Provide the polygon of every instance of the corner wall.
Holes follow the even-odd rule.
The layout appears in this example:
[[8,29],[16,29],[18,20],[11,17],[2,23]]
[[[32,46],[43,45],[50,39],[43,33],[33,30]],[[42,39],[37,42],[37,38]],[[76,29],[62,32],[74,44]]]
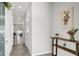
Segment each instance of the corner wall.
[[50,38],[52,30],[52,22],[51,24],[52,20],[52,16],[51,13],[52,15],[51,11],[52,13],[52,8],[50,7],[52,7],[51,3],[43,2],[33,2],[32,5],[32,26],[31,24],[32,28],[31,30],[32,32],[32,55],[39,55],[49,53],[52,51],[51,48],[51,42],[52,42]]
[[30,5],[25,16],[25,22],[24,23],[25,27],[24,25],[25,29],[25,44],[26,46],[29,50],[30,54],[32,54],[32,39],[31,34],[32,36],[31,31],[31,27],[32,15],[32,5],[30,3]]
[[9,10],[5,8],[5,56],[9,56],[12,49],[13,43],[13,19],[12,10]]

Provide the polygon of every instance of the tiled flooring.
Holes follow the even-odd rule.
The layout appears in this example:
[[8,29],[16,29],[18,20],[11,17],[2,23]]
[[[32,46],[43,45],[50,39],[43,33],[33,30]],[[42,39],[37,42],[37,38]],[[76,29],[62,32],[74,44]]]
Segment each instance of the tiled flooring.
[[[17,44],[12,50],[10,56],[31,56],[27,47],[24,46],[26,45],[21,44]],[[46,54],[40,55],[38,56],[52,56],[52,54],[50,53]]]
[[30,56],[30,54],[28,48],[24,47],[26,46],[22,44],[17,44],[12,50],[10,56]]

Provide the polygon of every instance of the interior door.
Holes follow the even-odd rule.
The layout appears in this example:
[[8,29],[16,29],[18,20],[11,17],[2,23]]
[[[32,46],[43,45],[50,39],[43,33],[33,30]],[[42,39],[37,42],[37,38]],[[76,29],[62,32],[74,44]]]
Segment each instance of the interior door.
[[4,56],[5,54],[5,39],[4,34],[5,22],[5,9],[0,1],[0,56]]

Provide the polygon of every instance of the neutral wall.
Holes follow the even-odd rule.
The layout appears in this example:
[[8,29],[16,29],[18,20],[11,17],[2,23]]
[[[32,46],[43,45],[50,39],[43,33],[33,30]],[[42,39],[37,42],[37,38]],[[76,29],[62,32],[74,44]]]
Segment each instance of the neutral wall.
[[12,49],[13,41],[13,21],[12,10],[9,10],[5,8],[5,56],[9,56]]
[[24,21],[25,25],[25,44],[26,46],[29,50],[30,54],[32,54],[32,45],[31,32],[31,24],[32,18],[31,20],[32,15],[31,11],[32,13],[32,5],[30,5],[27,11],[25,18],[25,23]]
[[51,3],[43,2],[33,2],[32,5],[32,30],[31,28],[32,32],[32,55],[39,55],[47,53],[50,53],[52,51],[51,48],[51,39],[50,38],[52,30],[51,31],[52,28],[51,23],[52,19],[51,10],[52,12]]
[[[78,14],[79,16],[79,3],[66,3],[63,2],[59,3],[52,3],[52,36],[53,36],[57,33],[59,33],[61,37],[68,38],[70,37],[68,36],[67,31],[69,31],[69,29],[62,29],[60,24],[60,20],[59,22],[60,18],[61,13],[60,15],[61,10],[65,7],[73,7],[74,9],[74,27],[79,29],[79,21],[78,23],[79,19],[78,21],[79,17]],[[58,55],[72,55],[72,54],[59,49],[58,51]],[[65,43],[69,45],[67,47],[71,48],[71,49],[75,50],[75,44],[71,43],[67,43],[67,42]],[[78,36],[79,32],[79,31],[78,31],[75,36],[75,40],[79,40],[78,37],[79,39],[79,34]],[[58,42],[62,45],[64,43],[62,42]]]

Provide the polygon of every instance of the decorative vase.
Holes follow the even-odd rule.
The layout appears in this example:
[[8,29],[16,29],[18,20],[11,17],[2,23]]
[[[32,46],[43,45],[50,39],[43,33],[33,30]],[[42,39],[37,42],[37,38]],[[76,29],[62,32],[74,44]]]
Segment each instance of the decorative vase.
[[70,41],[75,41],[74,36],[78,30],[78,28],[76,29],[73,28],[67,32],[70,36]]
[[70,35],[70,41],[75,41],[74,36],[75,35]]
[[56,35],[57,38],[59,35],[58,33],[54,35]]

